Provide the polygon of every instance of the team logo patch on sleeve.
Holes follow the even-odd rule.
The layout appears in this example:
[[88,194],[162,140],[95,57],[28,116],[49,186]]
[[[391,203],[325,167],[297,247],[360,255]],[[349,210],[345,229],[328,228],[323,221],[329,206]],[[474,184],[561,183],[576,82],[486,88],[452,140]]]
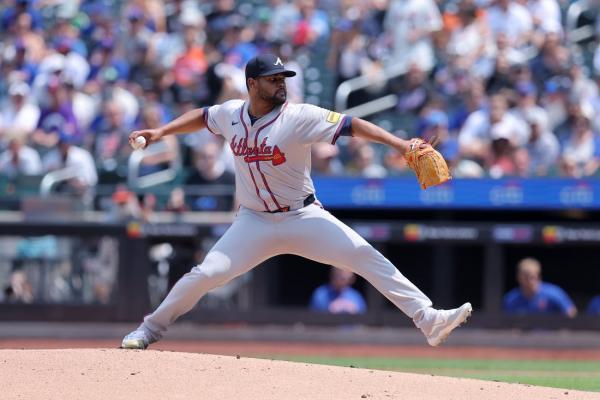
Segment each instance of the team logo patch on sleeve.
[[326,121],[333,124],[337,123],[340,119],[341,118],[341,114],[336,112],[330,111],[329,112],[327,116]]

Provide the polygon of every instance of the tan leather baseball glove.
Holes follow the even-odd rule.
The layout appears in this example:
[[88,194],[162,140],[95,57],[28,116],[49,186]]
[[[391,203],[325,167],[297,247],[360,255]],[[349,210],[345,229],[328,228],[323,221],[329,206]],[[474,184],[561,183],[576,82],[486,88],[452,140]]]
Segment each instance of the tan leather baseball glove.
[[408,165],[415,173],[422,189],[441,184],[451,179],[450,172],[446,162],[443,157],[434,147],[436,140],[432,140],[431,145],[425,146],[421,146],[428,143],[418,138],[414,138],[410,140],[409,149],[405,155]]

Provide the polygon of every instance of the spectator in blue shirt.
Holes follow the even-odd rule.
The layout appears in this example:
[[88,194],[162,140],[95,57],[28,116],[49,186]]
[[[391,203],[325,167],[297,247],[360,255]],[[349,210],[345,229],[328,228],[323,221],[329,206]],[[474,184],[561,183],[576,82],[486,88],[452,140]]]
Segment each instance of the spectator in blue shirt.
[[600,295],[593,297],[589,304],[587,309],[587,313],[593,315],[600,315]]
[[553,313],[565,315],[569,317],[573,317],[577,314],[577,310],[569,296],[560,287],[541,281],[541,266],[538,260],[531,258],[525,258],[519,262],[518,266],[517,277],[519,287],[512,290],[504,296],[503,306],[505,311],[512,313],[524,314],[527,313],[541,313],[548,314]]
[[356,280],[354,273],[333,267],[330,276],[330,282],[319,287],[313,292],[310,305],[311,310],[320,312],[341,313],[356,314],[366,312],[366,304],[362,295],[356,290],[350,287]]

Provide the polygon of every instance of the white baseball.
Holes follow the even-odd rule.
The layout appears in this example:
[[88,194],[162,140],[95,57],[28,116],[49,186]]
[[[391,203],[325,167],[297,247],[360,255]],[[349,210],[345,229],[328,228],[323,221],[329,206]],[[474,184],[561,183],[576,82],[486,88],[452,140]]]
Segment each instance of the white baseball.
[[132,147],[137,150],[137,149],[141,149],[145,148],[146,144],[146,140],[144,136],[137,136],[132,144]]

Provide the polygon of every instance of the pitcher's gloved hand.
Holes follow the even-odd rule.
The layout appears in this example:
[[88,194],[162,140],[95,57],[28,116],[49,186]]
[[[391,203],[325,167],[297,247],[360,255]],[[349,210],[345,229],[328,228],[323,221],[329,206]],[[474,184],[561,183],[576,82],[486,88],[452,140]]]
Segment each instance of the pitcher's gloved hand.
[[433,147],[436,143],[436,137],[433,138],[430,144],[418,138],[414,138],[410,140],[409,149],[405,155],[408,165],[415,173],[422,189],[441,184],[451,179],[450,172],[446,162],[441,154]]

